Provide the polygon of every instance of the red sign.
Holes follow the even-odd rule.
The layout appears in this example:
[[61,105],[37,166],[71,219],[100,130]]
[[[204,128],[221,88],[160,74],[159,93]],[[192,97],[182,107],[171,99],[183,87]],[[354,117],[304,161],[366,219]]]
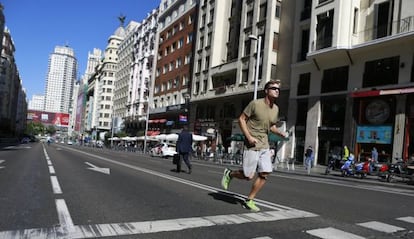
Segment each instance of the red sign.
[[28,120],[34,122],[38,122],[44,124],[48,124],[58,126],[68,127],[69,125],[69,118],[70,118],[69,114],[65,113],[55,113],[42,111],[28,110],[27,119]]

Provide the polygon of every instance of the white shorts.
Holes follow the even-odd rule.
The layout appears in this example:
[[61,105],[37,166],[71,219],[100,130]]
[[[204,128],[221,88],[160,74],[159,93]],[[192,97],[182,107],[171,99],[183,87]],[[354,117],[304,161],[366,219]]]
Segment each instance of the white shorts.
[[271,161],[271,153],[269,149],[263,149],[258,151],[254,150],[244,150],[243,157],[243,168],[244,176],[247,177],[253,177],[256,172],[260,172],[258,173],[265,172],[270,173],[274,170],[273,169]]

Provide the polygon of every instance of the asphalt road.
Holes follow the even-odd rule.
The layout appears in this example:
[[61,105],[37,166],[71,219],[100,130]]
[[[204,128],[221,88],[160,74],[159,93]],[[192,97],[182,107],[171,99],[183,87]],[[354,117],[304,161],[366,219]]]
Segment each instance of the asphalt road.
[[[204,161],[193,161],[193,174],[175,172],[170,159],[157,158],[139,154],[59,144],[45,145],[38,142],[1,149],[0,154],[0,238],[188,238],[355,238],[414,238],[414,187],[397,187],[393,184],[378,184],[368,180],[340,180],[336,177],[317,177],[296,173],[274,172],[258,196],[257,203],[262,210],[257,214],[244,209],[241,203],[250,190],[251,182],[234,179],[228,191],[221,190],[220,182],[224,166]],[[237,165],[230,168],[238,169]]]

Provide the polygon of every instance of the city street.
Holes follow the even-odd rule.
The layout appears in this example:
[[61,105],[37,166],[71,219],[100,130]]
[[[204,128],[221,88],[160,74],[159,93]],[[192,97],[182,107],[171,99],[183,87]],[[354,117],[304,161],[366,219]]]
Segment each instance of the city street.
[[[193,160],[193,174],[186,173],[187,168],[183,166],[184,172],[176,173],[171,160],[134,153],[62,144],[29,143],[0,149],[0,238],[194,238],[258,238],[265,239],[286,238],[352,238],[414,238],[414,186],[396,183],[376,182],[372,179],[361,180],[303,173],[284,170],[273,173],[257,198],[257,204],[262,210],[256,214],[244,208],[241,203],[249,192],[252,182],[233,179],[227,192],[221,189],[220,182],[225,166],[211,162]],[[239,166],[226,165],[234,170]]]

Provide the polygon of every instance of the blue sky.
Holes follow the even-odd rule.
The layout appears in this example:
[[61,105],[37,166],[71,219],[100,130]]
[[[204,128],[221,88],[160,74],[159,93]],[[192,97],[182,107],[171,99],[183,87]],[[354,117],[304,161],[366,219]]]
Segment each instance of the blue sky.
[[105,49],[109,36],[113,34],[119,25],[118,16],[122,15],[126,16],[125,26],[131,20],[139,22],[146,18],[148,13],[159,6],[160,1],[156,0],[0,0],[3,5],[6,24],[11,33],[16,48],[15,55],[16,63],[29,101],[33,94],[44,94],[45,81],[47,72],[49,55],[54,51],[55,46],[62,46],[67,44],[74,49],[78,64],[78,76],[84,75],[88,52],[92,52],[93,48]]

